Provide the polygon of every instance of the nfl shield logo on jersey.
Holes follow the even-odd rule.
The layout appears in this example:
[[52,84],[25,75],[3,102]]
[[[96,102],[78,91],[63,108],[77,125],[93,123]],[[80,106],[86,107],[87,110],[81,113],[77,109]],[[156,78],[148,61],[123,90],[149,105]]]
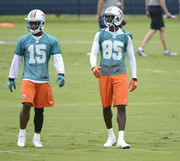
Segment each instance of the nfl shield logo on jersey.
[[22,99],[26,98],[26,94],[23,94],[22,97]]

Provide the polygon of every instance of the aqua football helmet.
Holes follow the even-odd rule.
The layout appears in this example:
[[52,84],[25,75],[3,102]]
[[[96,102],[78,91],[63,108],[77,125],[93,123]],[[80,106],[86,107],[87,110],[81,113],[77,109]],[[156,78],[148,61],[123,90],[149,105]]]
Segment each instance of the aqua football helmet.
[[42,31],[43,31],[43,30],[45,23],[45,15],[42,11],[38,9],[33,9],[35,10],[30,11],[27,17],[26,19],[25,17],[25,19],[27,23],[27,27],[29,31],[33,34],[36,34]]
[[119,26],[121,23],[123,19],[123,13],[118,7],[112,6],[110,7],[109,7],[105,10],[104,15],[104,22],[107,27],[114,26]]

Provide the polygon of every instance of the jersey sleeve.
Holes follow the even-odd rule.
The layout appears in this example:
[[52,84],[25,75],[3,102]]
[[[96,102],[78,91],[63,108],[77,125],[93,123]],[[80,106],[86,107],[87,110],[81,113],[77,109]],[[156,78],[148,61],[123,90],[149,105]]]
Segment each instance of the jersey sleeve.
[[123,29],[121,29],[124,33],[128,35],[132,40],[133,38],[132,34],[128,32]]
[[8,78],[9,77],[10,78],[14,78],[14,79],[18,77],[18,74],[20,66],[22,60],[22,56],[16,55],[15,53],[10,69]]
[[97,32],[94,39],[91,51],[90,58],[90,63],[92,68],[96,66],[97,66],[97,57],[99,50],[99,32]]
[[51,53],[52,55],[56,54],[60,54],[61,52],[60,45],[58,41],[59,40],[54,39],[53,43],[52,41]]
[[64,64],[63,59],[61,54],[55,54],[53,55],[54,63],[54,67],[55,67],[57,72],[60,74],[65,74]]
[[130,37],[129,35],[128,38],[127,52],[129,63],[129,64],[131,71],[132,78],[137,78],[136,67],[136,61],[134,53],[134,49],[131,38]]
[[23,56],[24,54],[24,49],[23,38],[22,37],[18,39],[16,47],[14,52],[16,55]]

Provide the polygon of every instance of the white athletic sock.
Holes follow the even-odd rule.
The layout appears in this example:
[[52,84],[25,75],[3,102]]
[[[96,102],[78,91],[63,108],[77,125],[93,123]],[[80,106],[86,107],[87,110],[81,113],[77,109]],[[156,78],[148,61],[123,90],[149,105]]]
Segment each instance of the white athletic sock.
[[20,135],[26,135],[26,129],[20,129],[19,132]]
[[34,133],[34,138],[40,139],[40,134],[38,133]]
[[137,48],[141,51],[145,49],[144,48],[139,47]]
[[119,137],[117,138],[124,140],[124,131],[119,131]]
[[111,129],[108,129],[108,135],[111,136],[109,137],[114,136],[113,128],[109,128]]
[[168,53],[169,51],[169,49],[168,49],[164,51],[164,53]]

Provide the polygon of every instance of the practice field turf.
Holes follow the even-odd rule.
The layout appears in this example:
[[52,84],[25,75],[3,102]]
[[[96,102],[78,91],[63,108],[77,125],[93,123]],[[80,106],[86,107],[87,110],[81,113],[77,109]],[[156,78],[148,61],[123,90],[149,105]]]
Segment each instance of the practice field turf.
[[[95,33],[99,28],[94,16],[89,18],[85,17],[78,21],[77,17],[65,16],[56,17],[53,15],[48,15],[45,31],[54,36],[60,41],[66,71],[65,80],[65,87],[59,88],[56,82],[57,73],[53,66],[52,60],[50,61],[49,68],[51,80],[50,81],[54,95],[55,103],[55,108],[45,108],[45,121],[41,136],[44,148],[36,148],[32,146],[33,128],[33,108],[31,111],[31,117],[27,129],[27,142],[26,147],[20,148],[16,146],[19,127],[19,113],[22,106],[20,102],[20,90],[23,65],[22,64],[16,84],[17,89],[10,93],[8,86],[8,75],[16,42],[19,37],[27,32],[24,16],[1,16],[0,22],[7,22],[15,24],[16,28],[0,28],[0,85],[0,100],[1,104],[0,113],[0,161],[20,161],[24,160],[29,161],[179,161],[180,155],[180,88],[179,84],[180,80],[180,41],[179,37],[180,33],[180,21],[167,19],[165,20],[166,28],[166,36],[168,47],[179,54],[177,57],[163,56],[163,49],[159,37],[159,33],[156,34],[145,49],[149,57],[141,57],[136,54],[138,81],[138,88],[133,92],[129,94],[129,104],[127,108],[127,122],[125,136],[125,140],[131,145],[131,149],[127,150],[117,149],[116,146],[109,148],[104,148],[103,145],[107,138],[107,132],[103,120],[97,79],[93,77],[87,53],[90,52]],[[133,34],[133,40],[135,51],[140,44],[149,28],[149,20],[144,17],[135,17],[127,16],[127,25],[123,28]],[[114,115],[113,120],[115,134],[118,134],[116,119],[116,110],[114,107],[113,111]],[[130,72],[128,62],[126,59],[127,65],[128,76],[130,80]]]

